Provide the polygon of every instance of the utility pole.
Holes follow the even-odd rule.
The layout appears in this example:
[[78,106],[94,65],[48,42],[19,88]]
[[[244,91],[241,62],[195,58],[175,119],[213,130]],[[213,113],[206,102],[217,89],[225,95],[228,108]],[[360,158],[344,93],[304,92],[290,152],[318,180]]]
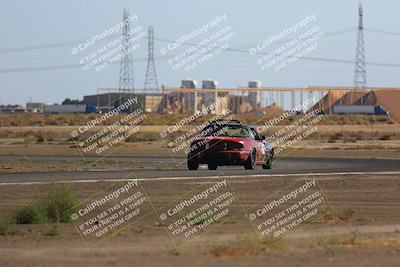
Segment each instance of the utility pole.
[[158,85],[154,55],[154,33],[153,26],[149,26],[148,31],[148,52],[147,67],[144,87],[145,91],[150,90],[152,90],[158,93],[159,90]]
[[149,26],[148,31],[148,53],[147,66],[145,79],[144,90],[145,98],[147,93],[153,94],[151,96],[151,108],[149,109],[154,109],[154,98],[157,96],[153,95],[161,93],[159,91],[156,70],[154,56],[154,33],[153,26]]
[[130,24],[129,13],[128,9],[124,9],[123,18],[124,27],[123,28],[121,46],[122,44],[121,55],[120,69],[119,86],[119,91],[120,95],[126,93],[134,93],[134,77],[133,64],[133,60],[130,49],[131,45]]
[[[364,37],[363,14],[363,10],[360,2],[358,16],[359,16],[358,27],[357,37],[356,54],[355,66],[354,83],[354,87],[363,89],[363,92],[367,86],[367,75],[366,71],[365,52]],[[354,98],[354,90],[352,90],[351,99],[351,104],[353,104]],[[361,99],[361,104],[364,104],[364,95]]]

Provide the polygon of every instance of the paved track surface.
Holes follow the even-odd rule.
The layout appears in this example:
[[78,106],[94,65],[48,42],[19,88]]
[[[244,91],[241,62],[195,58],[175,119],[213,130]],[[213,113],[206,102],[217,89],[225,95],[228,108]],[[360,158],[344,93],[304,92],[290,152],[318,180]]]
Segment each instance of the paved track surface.
[[[241,167],[220,167],[215,171],[209,171],[203,166],[197,171],[189,171],[185,169],[171,170],[146,170],[124,171],[93,171],[71,172],[31,173],[18,173],[0,174],[0,183],[47,182],[67,181],[90,180],[100,180],[121,179],[126,178],[133,174],[138,178],[144,179],[165,178],[169,178],[208,177],[217,175],[236,176],[252,176],[271,175],[275,174],[284,175],[322,173],[351,173],[355,172],[359,173],[380,172],[400,172],[400,160],[384,159],[370,159],[354,158],[350,159],[336,158],[283,158],[274,162],[272,170],[263,170],[260,166],[253,170],[245,170]],[[132,165],[136,162],[150,161],[155,162],[171,162],[172,158],[109,158],[106,160],[117,160],[132,161]],[[47,160],[45,156],[35,160]],[[184,162],[184,158],[176,159],[177,161]],[[62,160],[69,160],[72,158],[59,158]]]

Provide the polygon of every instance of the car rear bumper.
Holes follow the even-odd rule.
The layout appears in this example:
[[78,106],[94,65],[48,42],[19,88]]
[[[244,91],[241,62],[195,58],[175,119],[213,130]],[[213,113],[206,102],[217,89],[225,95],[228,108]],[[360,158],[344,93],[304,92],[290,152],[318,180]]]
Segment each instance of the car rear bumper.
[[244,163],[248,158],[250,153],[250,151],[249,151],[227,150],[229,151],[216,151],[218,152],[210,151],[203,151],[189,156],[190,159],[193,160],[197,161],[201,164],[206,164],[210,162],[216,163],[219,165],[240,165]]

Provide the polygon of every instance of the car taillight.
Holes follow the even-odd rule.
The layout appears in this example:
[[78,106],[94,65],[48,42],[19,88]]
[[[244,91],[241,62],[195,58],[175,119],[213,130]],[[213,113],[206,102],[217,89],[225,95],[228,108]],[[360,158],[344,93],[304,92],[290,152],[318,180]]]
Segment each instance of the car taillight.
[[231,150],[241,150],[239,151],[243,150],[244,146],[242,143],[232,143],[231,146]]

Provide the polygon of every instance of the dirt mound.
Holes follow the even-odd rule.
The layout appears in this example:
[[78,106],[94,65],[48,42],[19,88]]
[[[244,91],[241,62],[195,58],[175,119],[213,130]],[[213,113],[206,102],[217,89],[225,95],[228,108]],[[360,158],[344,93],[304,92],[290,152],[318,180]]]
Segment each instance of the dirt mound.
[[385,110],[389,112],[390,115],[396,115],[394,116],[400,115],[400,90],[393,90],[395,89],[389,90],[381,90],[371,91],[365,95],[365,103],[368,105],[382,106]]
[[378,90],[370,91],[366,93],[360,90],[349,91],[337,90],[332,90],[327,93],[318,103],[313,106],[311,110],[319,108],[325,113],[330,114],[333,106],[338,105],[349,105],[353,104],[358,105],[363,104],[368,105],[381,106],[392,115],[400,115],[400,90],[391,89]]

